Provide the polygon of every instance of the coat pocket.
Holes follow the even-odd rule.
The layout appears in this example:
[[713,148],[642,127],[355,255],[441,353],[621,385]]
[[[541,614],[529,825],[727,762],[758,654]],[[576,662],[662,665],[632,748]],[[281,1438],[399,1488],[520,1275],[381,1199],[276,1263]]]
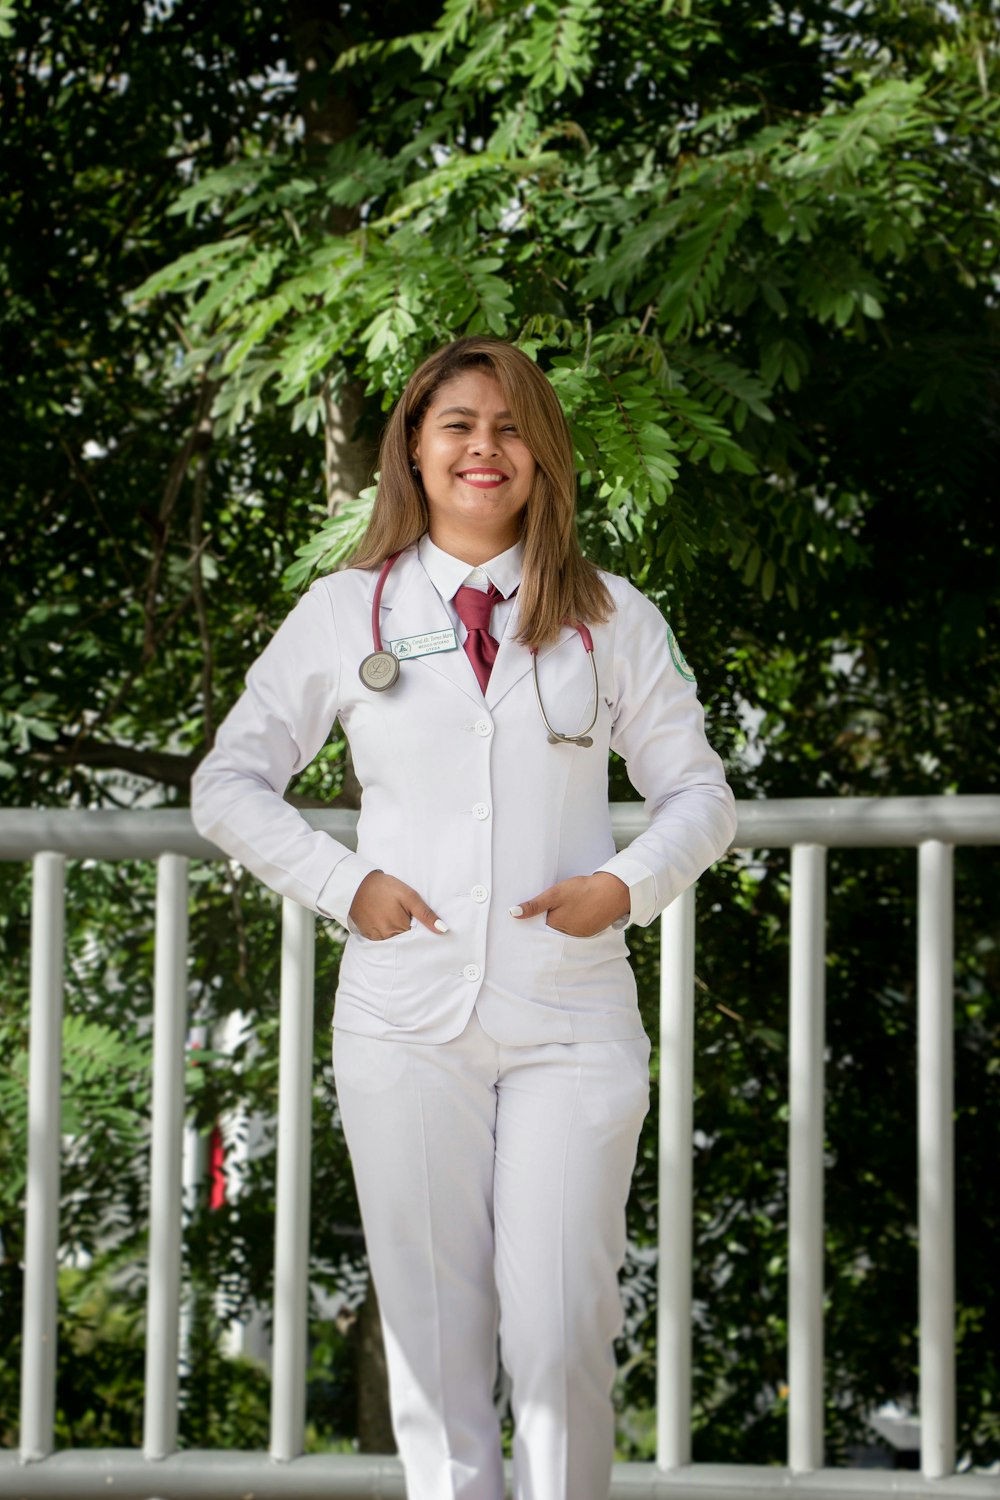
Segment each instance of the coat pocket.
[[400,953],[411,944],[417,927],[412,928],[393,937],[379,940],[369,940],[358,934],[352,934],[347,941],[341,963],[338,994],[374,1017],[384,1020],[389,999],[394,988],[397,965]]

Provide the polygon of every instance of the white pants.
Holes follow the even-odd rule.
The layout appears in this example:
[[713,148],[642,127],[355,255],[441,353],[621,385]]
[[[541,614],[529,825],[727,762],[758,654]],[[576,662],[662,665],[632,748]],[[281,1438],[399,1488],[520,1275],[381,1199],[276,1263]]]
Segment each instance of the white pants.
[[449,1043],[428,1045],[335,1032],[334,1061],[338,1100],[355,1174],[367,1244],[385,1332],[393,1423],[411,1500],[502,1500],[504,1489],[499,1428],[493,1403],[498,1325],[503,1364],[511,1379],[515,1430],[513,1458],[515,1500],[607,1500],[613,1451],[613,1343],[622,1322],[617,1279],[625,1249],[625,1207],[641,1123],[648,1107],[648,1039],[618,1041],[509,1047],[491,1040],[474,1014],[462,1035]]

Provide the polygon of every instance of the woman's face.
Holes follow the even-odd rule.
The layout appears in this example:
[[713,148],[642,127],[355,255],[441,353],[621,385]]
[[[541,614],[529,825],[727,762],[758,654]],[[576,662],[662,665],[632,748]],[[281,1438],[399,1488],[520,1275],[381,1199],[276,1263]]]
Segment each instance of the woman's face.
[[438,387],[412,443],[411,455],[420,472],[429,513],[429,535],[440,548],[473,563],[486,561],[513,545],[520,535],[521,519],[537,466],[533,456],[519,435],[497,380],[489,369],[471,368]]

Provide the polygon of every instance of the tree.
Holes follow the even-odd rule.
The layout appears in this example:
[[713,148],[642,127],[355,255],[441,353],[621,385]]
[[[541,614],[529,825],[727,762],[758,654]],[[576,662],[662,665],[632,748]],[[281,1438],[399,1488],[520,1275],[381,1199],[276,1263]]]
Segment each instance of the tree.
[[[357,481],[385,407],[418,357],[450,334],[482,328],[515,337],[544,365],[568,408],[579,450],[582,531],[590,554],[637,580],[665,605],[700,675],[714,730],[741,795],[995,789],[997,574],[991,438],[996,429],[995,44],[988,7],[884,0],[853,17],[820,0],[783,13],[754,0],[671,9],[649,0],[611,9],[587,0],[336,7],[297,5],[284,29],[239,4],[151,13],[120,1],[93,19],[65,7],[19,14],[5,54],[3,200],[19,231],[6,235],[4,364],[16,372],[2,457],[9,475],[5,735],[15,749],[8,794],[20,802],[132,800],[141,789],[174,801],[251,658],[306,575],[343,557],[366,512]],[[783,863],[723,869],[705,889],[699,1173],[699,1456],[779,1456],[783,1367]],[[912,925],[911,879],[894,855],[833,861],[829,1196],[831,1445],[841,1452],[872,1392],[912,1392],[912,1177],[908,1143],[912,1017],[908,955],[886,951],[884,920]],[[963,860],[959,1147],[964,1172],[982,1171],[997,1103],[995,954],[981,939],[990,885],[979,860]],[[267,902],[242,884],[200,887],[196,982],[206,1014],[240,1005],[268,1039]],[[962,1236],[962,1440],[973,1453],[996,1450],[986,1393],[995,1377],[995,1195],[985,1184]],[[233,1298],[266,1291],[266,1263],[253,1247],[257,1192],[198,1243],[202,1266],[238,1265]],[[266,1098],[267,1074],[203,1072],[206,1118],[239,1088]],[[295,790],[324,802],[345,794],[339,741]],[[146,997],[138,978],[126,997],[81,984],[75,1003],[139,1017]],[[637,1179],[632,1234],[641,1241],[656,1214],[650,1141]],[[85,919],[141,949],[148,927],[104,902]],[[628,1401],[648,1395],[649,1328],[637,1319]],[[24,929],[8,927],[14,985]],[[639,943],[647,1007],[651,955]],[[318,1168],[344,1180],[336,1153]],[[344,1203],[320,1233],[351,1219]]]

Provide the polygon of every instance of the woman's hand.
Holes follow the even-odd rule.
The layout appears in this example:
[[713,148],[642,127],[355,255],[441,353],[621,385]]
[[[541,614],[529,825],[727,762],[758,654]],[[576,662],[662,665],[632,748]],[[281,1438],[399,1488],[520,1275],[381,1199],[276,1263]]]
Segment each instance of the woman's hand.
[[358,888],[349,911],[350,918],[362,936],[370,940],[378,941],[393,937],[409,929],[412,918],[436,933],[446,933],[448,929],[416,891],[397,879],[380,871],[374,871],[365,877]]
[[614,921],[630,913],[630,896],[628,886],[617,877],[607,872],[598,872],[590,876],[573,877],[560,882],[533,898],[511,908],[511,915],[520,920],[546,913],[546,925],[572,936],[586,937],[593,936],[609,927]]

